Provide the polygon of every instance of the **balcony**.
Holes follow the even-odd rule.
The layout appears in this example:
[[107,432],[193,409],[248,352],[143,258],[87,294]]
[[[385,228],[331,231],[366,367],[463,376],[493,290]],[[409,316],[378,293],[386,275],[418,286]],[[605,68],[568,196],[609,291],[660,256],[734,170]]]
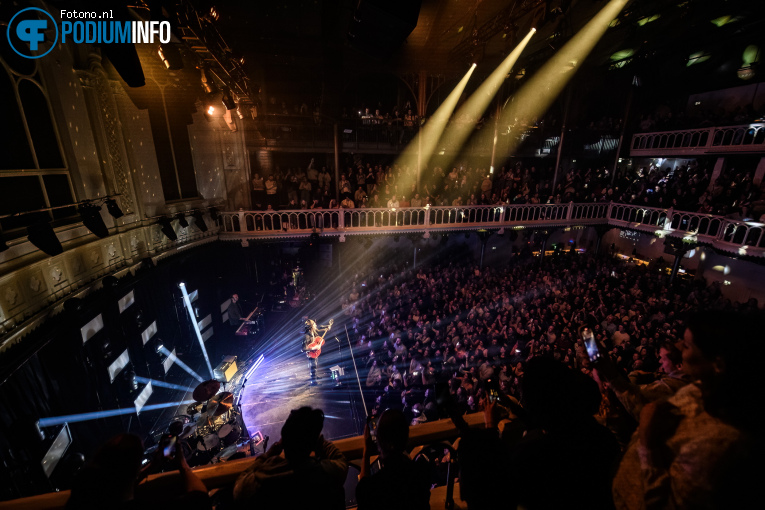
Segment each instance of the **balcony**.
[[630,152],[631,156],[667,157],[680,156],[688,156],[709,154],[744,153],[754,153],[765,152],[765,122],[746,125],[704,128],[648,133],[640,133],[633,135]]
[[[458,431],[449,418],[419,425],[410,429],[409,448],[413,448],[409,454],[413,458],[418,454],[421,446],[437,443],[456,449],[458,444]],[[194,469],[195,473],[204,483],[208,490],[231,488],[240,474],[247,469],[252,462],[252,458],[214,464]],[[69,491],[61,491],[0,503],[3,508],[10,510],[43,510],[64,508],[69,497]],[[150,476],[138,487],[137,493],[147,498],[161,493],[169,487],[178,485],[179,481],[178,471]],[[364,442],[363,435],[334,441],[334,443],[350,462],[349,477],[358,475],[360,463]],[[444,504],[451,498],[451,492],[444,486],[431,490],[431,508],[450,508]],[[484,422],[482,412],[464,416],[469,427],[484,427]],[[454,500],[459,501],[459,486],[454,486]],[[464,508],[465,504],[458,504],[455,508]]]
[[738,256],[765,257],[765,224],[737,221],[714,215],[613,203],[570,203],[566,204],[527,204],[488,206],[432,207],[390,209],[352,209],[221,212],[220,239],[229,241],[267,239],[290,240],[304,238],[316,233],[324,237],[339,238],[342,242],[348,235],[421,233],[426,239],[433,232],[496,230],[508,228],[530,228],[535,229],[603,225],[640,231],[662,237],[669,236],[704,245]]

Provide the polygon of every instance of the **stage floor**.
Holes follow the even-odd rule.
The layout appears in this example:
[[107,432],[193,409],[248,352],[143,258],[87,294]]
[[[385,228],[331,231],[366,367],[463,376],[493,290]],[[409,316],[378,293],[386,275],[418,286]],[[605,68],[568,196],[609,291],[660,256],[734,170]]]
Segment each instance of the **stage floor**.
[[241,410],[245,424],[251,437],[259,431],[265,436],[270,436],[270,445],[279,439],[281,428],[291,410],[304,406],[323,409],[325,416],[323,433],[326,439],[331,440],[363,434],[363,420],[359,420],[359,413],[364,417],[357,385],[350,387],[350,381],[346,380],[342,388],[336,388],[334,380],[330,379],[328,371],[320,369],[320,377],[318,386],[310,386],[308,364],[303,354],[299,353],[291,358],[270,362],[266,359],[253,376],[242,391]]
[[[281,428],[291,410],[304,406],[323,409],[325,416],[323,434],[328,441],[363,434],[365,415],[359,387],[350,357],[348,341],[340,342],[329,336],[319,358],[318,385],[310,386],[310,375],[307,357],[299,350],[302,333],[299,328],[286,335],[279,333],[280,327],[266,329],[276,332],[256,340],[251,359],[257,359],[262,353],[264,360],[251,376],[241,391],[240,405],[245,425],[252,438],[259,430],[264,436],[269,436],[269,445],[280,439]],[[345,376],[341,378],[342,385],[338,387],[335,380],[331,379],[330,368],[338,364],[345,369]],[[280,318],[271,316],[266,321],[278,322]]]

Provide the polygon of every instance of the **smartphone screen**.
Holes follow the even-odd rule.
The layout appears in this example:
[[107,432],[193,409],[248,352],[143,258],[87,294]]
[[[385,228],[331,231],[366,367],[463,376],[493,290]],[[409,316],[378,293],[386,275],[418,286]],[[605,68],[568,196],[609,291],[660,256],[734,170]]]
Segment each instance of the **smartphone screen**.
[[596,341],[592,332],[589,328],[584,328],[582,331],[582,336],[588,356],[590,361],[593,362],[600,358],[600,352],[596,343]]
[[169,458],[173,456],[175,452],[177,439],[176,436],[172,436],[169,440],[168,444],[167,444],[163,450],[163,453],[165,457]]

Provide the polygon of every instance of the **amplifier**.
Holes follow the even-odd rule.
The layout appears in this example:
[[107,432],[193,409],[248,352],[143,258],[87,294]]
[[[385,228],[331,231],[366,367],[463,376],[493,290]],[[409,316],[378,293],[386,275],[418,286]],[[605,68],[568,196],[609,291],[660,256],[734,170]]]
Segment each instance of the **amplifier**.
[[238,370],[236,363],[237,356],[228,356],[223,358],[223,361],[215,368],[213,373],[216,380],[227,383],[234,377]]

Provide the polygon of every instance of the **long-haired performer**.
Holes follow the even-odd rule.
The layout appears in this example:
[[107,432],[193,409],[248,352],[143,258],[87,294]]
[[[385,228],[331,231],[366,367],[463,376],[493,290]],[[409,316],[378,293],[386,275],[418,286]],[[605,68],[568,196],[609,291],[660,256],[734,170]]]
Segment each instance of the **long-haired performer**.
[[308,356],[308,360],[311,380],[310,385],[314,386],[318,383],[316,373],[318,366],[318,358],[321,353],[321,348],[324,342],[323,338],[327,331],[331,328],[333,322],[331,319],[327,326],[318,327],[315,321],[307,317],[303,317],[304,331],[305,332],[301,350]]

